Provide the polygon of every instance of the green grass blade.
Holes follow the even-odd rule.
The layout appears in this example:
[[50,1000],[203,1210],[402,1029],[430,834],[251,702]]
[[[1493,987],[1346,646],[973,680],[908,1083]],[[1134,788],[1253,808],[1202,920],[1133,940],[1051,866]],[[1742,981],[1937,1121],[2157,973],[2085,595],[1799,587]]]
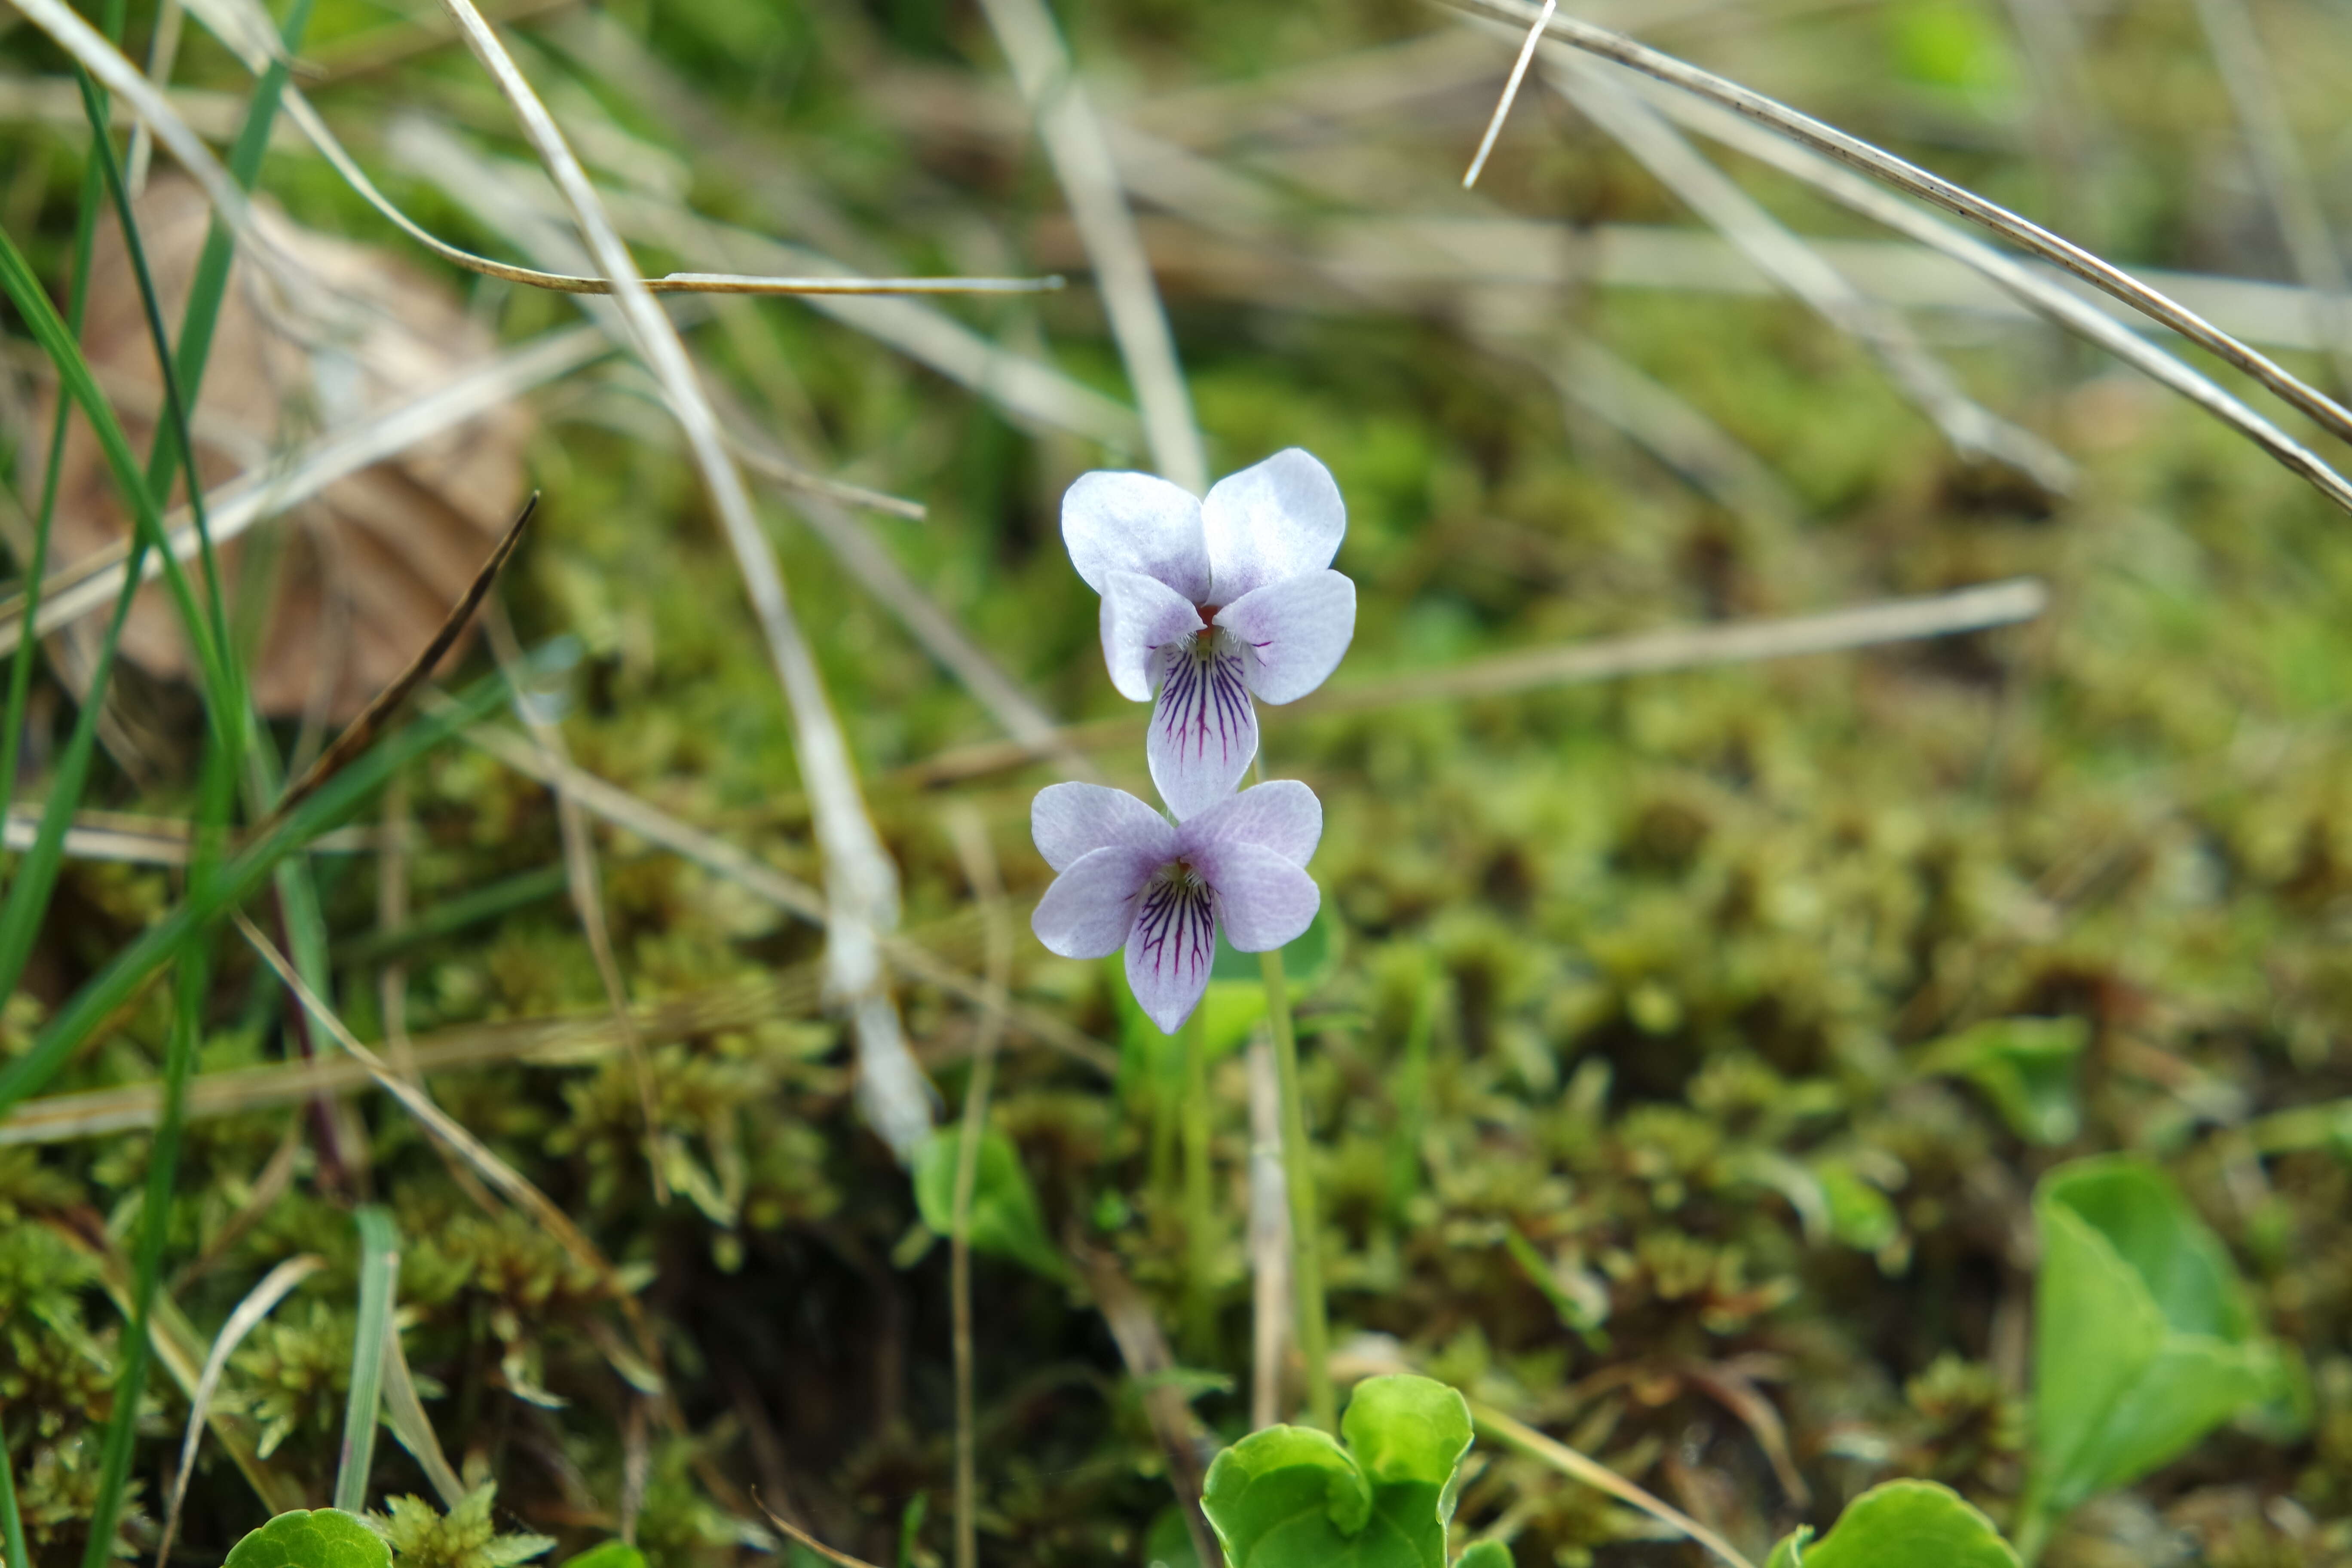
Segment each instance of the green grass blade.
[[47,1085],[83,1039],[202,931],[261,884],[280,858],[349,818],[396,768],[497,710],[510,694],[504,679],[492,676],[477,684],[453,703],[392,733],[301,804],[269,833],[228,858],[216,877],[150,927],[62,1005],[26,1053],[0,1070],[0,1113]]
[[106,131],[109,110],[88,71],[76,68],[85,113],[92,128],[92,156],[99,163],[116,212],[127,258],[131,264],[158,366],[164,405],[147,467],[147,489],[159,513],[168,503],[172,481],[157,478],[170,466],[169,452],[193,476],[187,492],[206,590],[205,603],[215,662],[205,669],[207,678],[224,682],[206,695],[225,741],[237,732],[227,725],[243,706],[227,653],[226,619],[201,484],[197,482],[191,426],[172,346],[125,178]]
[[8,1568],[30,1568],[30,1558],[14,1485],[12,1469],[4,1441],[0,1441],[0,1552],[5,1552]]
[[[206,928],[179,952],[173,1016],[162,1079],[162,1097],[133,1258],[128,1334],[118,1375],[114,1407],[104,1437],[84,1568],[110,1568],[114,1533],[127,1487],[138,1431],[139,1408],[152,1349],[149,1329],[156,1301],[175,1193],[188,1088],[199,1050],[212,972]],[[219,879],[223,834],[235,795],[234,750],[215,746],[207,749],[202,774],[188,883],[192,898],[204,895]]]
[[192,942],[180,953],[174,1016],[163,1080],[163,1108],[152,1142],[135,1255],[130,1321],[121,1345],[114,1409],[104,1434],[98,1486],[92,1508],[83,1568],[112,1568],[115,1533],[137,1436],[137,1412],[152,1352],[150,1325],[175,1187],[187,1086],[200,1041],[200,1022],[210,977],[209,955],[203,942]]
[[[145,473],[79,346],[47,298],[25,257],[5,232],[0,232],[0,287],[58,372],[61,392],[79,405],[91,425],[135,521],[134,551],[141,542],[160,553],[166,580],[188,633],[208,698],[223,684],[216,667],[220,655],[185,576],[171,549],[159,507],[148,487]],[[136,582],[140,573],[131,569],[128,577]],[[212,714],[216,725],[226,716]]]
[[[211,226],[195,270],[179,338],[177,362],[181,384],[191,404],[199,396],[233,256],[233,235],[216,217]],[[255,186],[288,77],[287,60],[299,48],[312,7],[312,0],[295,0],[281,28],[286,57],[273,61],[257,82],[247,116],[227,163],[230,175],[240,188],[249,190]],[[164,467],[157,470],[166,489],[175,476]]]
[[[71,410],[70,401],[60,395],[53,420],[30,553],[24,564],[26,585],[23,626],[37,626]],[[73,266],[66,318],[68,331],[78,340],[86,316],[89,279],[94,254],[97,210],[103,196],[103,175],[96,158],[87,160],[74,239]],[[0,734],[0,787],[13,795],[38,639],[23,635],[12,655],[5,718]]]
[[559,865],[519,873],[438,901],[400,926],[362,936],[343,945],[334,956],[347,967],[372,964],[422,944],[518,909],[562,894],[569,885],[566,868]]
[[389,1210],[371,1204],[357,1211],[362,1253],[353,1357],[332,1506],[355,1514],[363,1510],[376,1434],[385,1355],[399,1265],[398,1237]]

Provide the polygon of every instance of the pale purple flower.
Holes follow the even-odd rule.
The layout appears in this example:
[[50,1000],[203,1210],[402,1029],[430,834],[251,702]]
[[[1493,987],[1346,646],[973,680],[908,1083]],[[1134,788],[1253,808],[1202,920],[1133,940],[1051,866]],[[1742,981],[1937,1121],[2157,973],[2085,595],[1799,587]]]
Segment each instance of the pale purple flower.
[[1066,492],[1062,529],[1076,570],[1102,597],[1100,633],[1111,679],[1122,694],[1139,702],[1156,697],[1146,756],[1154,783],[1180,821],[1231,795],[1257,750],[1258,726],[1251,699],[1286,704],[1313,690],[1329,675],[1351,640],[1355,613],[1354,584],[1328,566],[1346,530],[1345,506],[1328,468],[1305,451],[1291,447],[1218,482],[1202,500],[1166,480],[1139,472],[1086,473]]
[[1207,986],[1219,926],[1234,948],[1248,952],[1276,949],[1302,934],[1318,910],[1320,891],[1303,868],[1319,839],[1323,813],[1311,789],[1297,781],[1274,781],[1232,795],[1176,825],[1133,795],[1094,784],[1065,783],[1042,790],[1033,805],[1033,834],[1039,851],[1059,874],[1033,914],[1033,929],[1046,948],[1066,957],[1092,959],[1126,948],[1126,973],[1139,1005],[1162,1031],[1172,1035],[1197,1005]]

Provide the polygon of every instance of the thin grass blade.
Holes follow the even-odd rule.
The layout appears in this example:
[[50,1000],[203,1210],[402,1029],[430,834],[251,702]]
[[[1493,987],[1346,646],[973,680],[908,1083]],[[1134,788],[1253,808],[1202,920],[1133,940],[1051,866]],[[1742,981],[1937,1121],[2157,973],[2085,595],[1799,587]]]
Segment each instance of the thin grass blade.
[[326,1266],[323,1258],[314,1254],[301,1254],[277,1264],[236,1305],[214,1341],[190,1399],[190,1412],[156,1553],[156,1568],[164,1568],[175,1538],[187,1488],[205,1426],[212,1398],[234,1352],[252,1331],[297,1285]]
[[334,1507],[356,1514],[364,1508],[373,1458],[399,1263],[399,1240],[390,1211],[378,1205],[361,1207],[356,1216],[361,1237],[361,1267],[353,1354],[333,1500]]

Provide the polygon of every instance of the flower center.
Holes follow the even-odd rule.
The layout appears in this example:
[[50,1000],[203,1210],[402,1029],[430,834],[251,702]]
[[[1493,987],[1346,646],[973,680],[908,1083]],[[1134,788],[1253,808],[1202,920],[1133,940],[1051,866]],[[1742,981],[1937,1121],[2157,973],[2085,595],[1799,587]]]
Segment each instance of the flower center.
[[1204,624],[1194,635],[1197,642],[1204,647],[1208,644],[1218,629],[1213,623],[1223,606],[1212,604],[1200,604],[1193,606]]

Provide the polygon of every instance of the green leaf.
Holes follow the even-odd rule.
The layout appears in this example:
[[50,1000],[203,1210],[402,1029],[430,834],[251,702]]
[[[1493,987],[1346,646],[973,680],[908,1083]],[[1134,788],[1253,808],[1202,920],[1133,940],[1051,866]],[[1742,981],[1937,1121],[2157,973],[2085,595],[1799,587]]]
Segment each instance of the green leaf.
[[2088,1041],[2088,1026],[2083,1018],[2019,1016],[1989,1020],[1927,1047],[1921,1070],[1965,1078],[1985,1094],[2014,1132],[2030,1142],[2046,1146],[2067,1142],[2081,1127],[2077,1086],[2079,1061]]
[[1456,1560],[1454,1568],[1515,1568],[1515,1563],[1509,1548],[1501,1542],[1488,1538],[1473,1543]]
[[2019,1557],[1985,1516],[1946,1486],[1926,1481],[1896,1480],[1874,1488],[1848,1505],[1830,1534],[1814,1544],[1810,1529],[1801,1528],[1775,1546],[1765,1568],[2019,1568]]
[[1262,1429],[1221,1453],[1212,1466],[1204,1487],[1203,1508],[1235,1568],[1275,1568],[1296,1563],[1301,1568],[1354,1552],[1351,1539],[1364,1531],[1373,1502],[1370,1484],[1351,1456],[1326,1432],[1285,1425]]
[[1444,1568],[1445,1528],[1453,1509],[1459,1463],[1473,1437],[1467,1406],[1454,1390],[1427,1378],[1400,1375],[1370,1379],[1359,1385],[1342,1423],[1348,1447],[1316,1429],[1277,1426],[1253,1435],[1220,1455],[1209,1472],[1202,1505],[1234,1568]]
[[1864,1178],[1848,1160],[1833,1156],[1817,1161],[1811,1167],[1828,1208],[1830,1234],[1839,1242],[1863,1251],[1875,1253],[1899,1240],[1901,1233],[1900,1220],[1894,1205],[1885,1193]]
[[[1458,1391],[1433,1380],[1404,1373],[1369,1378],[1357,1385],[1342,1421],[1342,1433],[1356,1459],[1375,1486],[1418,1482],[1441,1489],[1449,1486],[1472,1442],[1473,1427],[1466,1404]],[[1451,1519],[1450,1497],[1441,1518]]]
[[2035,1531],[2098,1491],[2124,1485],[2186,1451],[2216,1425],[2279,1392],[2283,1376],[2275,1347],[2256,1336],[2242,1284],[2225,1250],[2162,1173],[2138,1160],[2110,1156],[2063,1165],[2043,1179],[2033,1200],[2043,1255],[2036,1289],[2034,1420],[2036,1469],[2027,1508]]
[[[1067,1262],[1050,1239],[1039,1204],[1010,1139],[993,1128],[984,1131],[980,1144],[970,1217],[970,1244],[976,1250],[1021,1263],[1050,1279],[1066,1282],[1070,1277]],[[915,1152],[913,1177],[918,1206],[926,1226],[943,1238],[950,1234],[961,1128],[937,1129]]]
[[392,1555],[384,1541],[356,1516],[332,1508],[281,1513],[246,1535],[228,1553],[223,1568],[390,1568]]
[[646,1568],[643,1553],[635,1547],[619,1540],[602,1542],[567,1559],[561,1568]]

